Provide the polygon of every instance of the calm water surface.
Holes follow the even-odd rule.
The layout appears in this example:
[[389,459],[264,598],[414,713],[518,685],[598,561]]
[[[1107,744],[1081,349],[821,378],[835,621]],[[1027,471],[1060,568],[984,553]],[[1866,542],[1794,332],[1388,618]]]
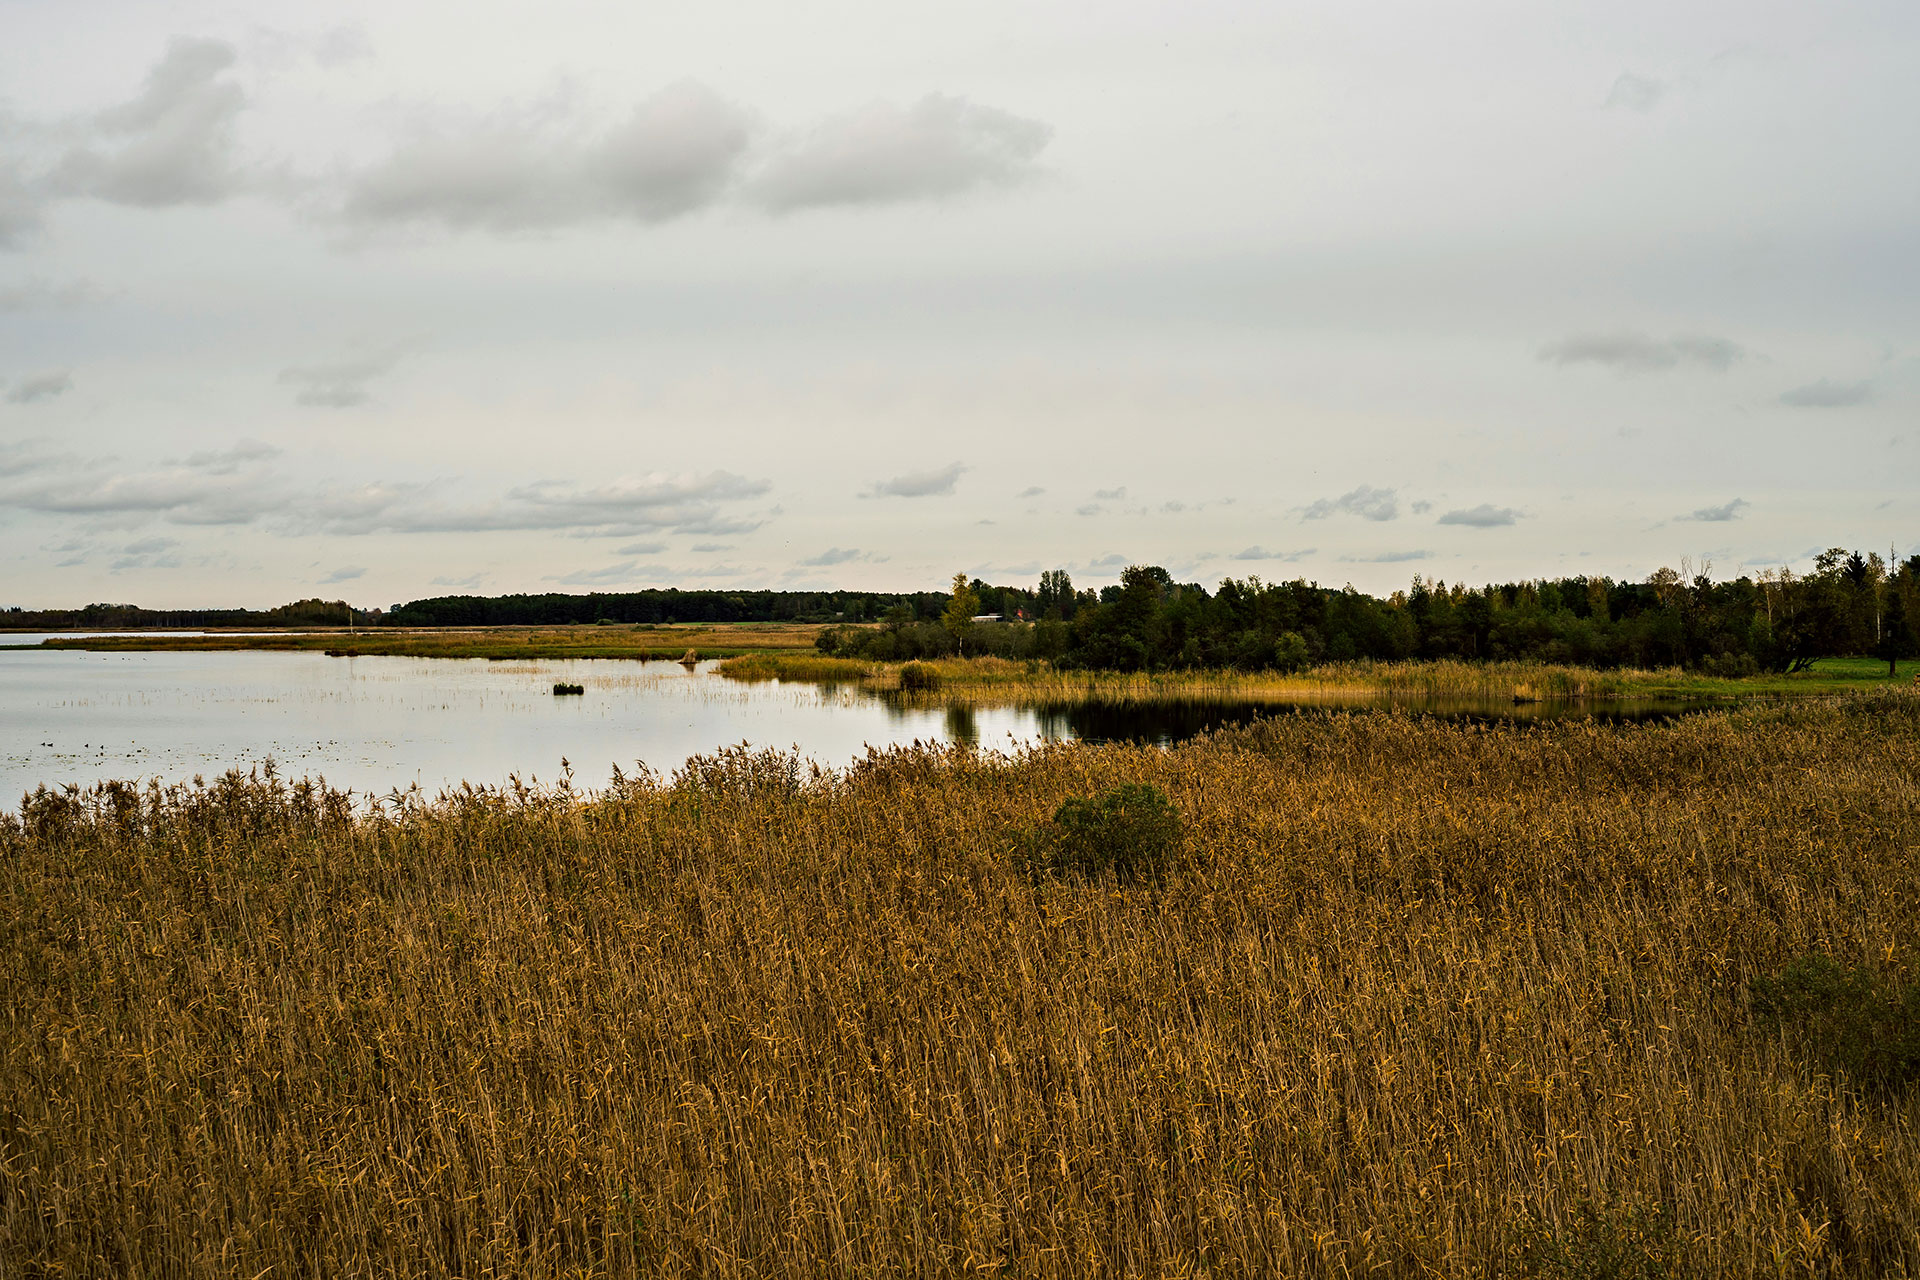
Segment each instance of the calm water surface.
[[[594,787],[639,764],[670,773],[690,757],[736,743],[795,749],[826,766],[842,767],[870,746],[962,741],[1002,750],[1056,738],[1174,740],[1285,708],[1226,705],[1120,708],[1084,704],[971,710],[907,706],[851,688],[775,682],[743,683],[665,662],[543,660],[510,662],[392,657],[335,658],[304,652],[104,653],[0,650],[0,808],[11,809],[32,788],[112,779],[182,781],[274,760],[285,776],[322,776],[334,786],[383,795],[416,784],[431,793],[462,782],[555,781],[570,762],[578,784]],[[1565,708],[1458,708],[1452,713],[1565,714]],[[1609,714],[1672,714],[1673,707],[1598,708]],[[583,684],[584,696],[555,697],[556,681]]]

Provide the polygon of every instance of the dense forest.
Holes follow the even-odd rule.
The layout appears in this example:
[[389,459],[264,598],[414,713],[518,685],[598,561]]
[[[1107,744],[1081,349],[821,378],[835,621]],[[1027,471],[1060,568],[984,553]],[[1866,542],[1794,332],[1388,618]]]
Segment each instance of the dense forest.
[[[1062,666],[1123,670],[1201,667],[1284,670],[1349,659],[1524,659],[1593,666],[1682,667],[1723,675],[1802,669],[1823,656],[1871,655],[1890,660],[1920,654],[1920,554],[1898,562],[1837,548],[1821,554],[1808,574],[1776,569],[1717,583],[1706,570],[1660,568],[1642,583],[1581,576],[1478,586],[1421,579],[1385,598],[1299,580],[1223,579],[1212,591],[1153,566],[1131,566],[1115,586],[1077,591],[1065,570],[1044,572],[1034,587],[997,586],[961,575],[947,592],[649,590],[625,593],[434,597],[350,615],[358,625],[419,627],[768,622],[840,623],[819,640],[827,652],[886,660],[979,653],[1050,660]],[[17,629],[340,626],[350,621],[347,602],[308,599],[269,610],[149,610],[127,605],[0,613],[0,625]]]
[[[1033,591],[958,580],[940,618],[892,608],[878,630],[841,628],[822,636],[821,647],[830,652],[872,658],[916,658],[964,653],[1045,658],[1064,666],[1119,670],[1212,667],[1291,670],[1331,660],[1518,659],[1593,666],[1682,667],[1723,675],[1799,670],[1828,655],[1874,655],[1888,660],[1920,654],[1920,555],[1892,565],[1877,556],[1833,549],[1819,556],[1810,574],[1779,570],[1722,582],[1665,568],[1639,583],[1580,577],[1472,587],[1420,579],[1385,599],[1311,583],[1224,579],[1212,592],[1148,565],[1128,568],[1119,583],[1096,592],[1074,590],[1065,572],[1050,572]],[[998,619],[975,621],[981,611]]]

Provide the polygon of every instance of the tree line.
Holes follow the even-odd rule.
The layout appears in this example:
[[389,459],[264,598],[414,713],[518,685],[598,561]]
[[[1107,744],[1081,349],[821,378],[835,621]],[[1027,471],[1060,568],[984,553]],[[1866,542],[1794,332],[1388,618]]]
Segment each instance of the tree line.
[[1920,654],[1920,554],[1899,561],[1837,547],[1820,554],[1807,574],[1781,568],[1715,582],[1708,567],[1661,568],[1640,583],[1585,576],[1475,586],[1423,579],[1383,598],[1302,580],[1223,579],[1212,591],[1150,565],[1128,567],[1116,585],[1076,590],[1066,570],[1049,570],[1032,587],[998,586],[961,574],[946,592],[654,590],[618,593],[439,596],[362,612],[343,601],[301,600],[269,610],[150,610],[131,605],[97,604],[74,610],[5,610],[0,626],[19,629],[211,628],[346,625],[425,627],[774,622],[842,624],[823,634],[819,646],[830,652],[883,660],[971,654],[1046,659],[1063,666],[1120,670],[1184,668],[1295,669],[1332,660],[1516,659],[1601,667],[1680,667],[1721,675],[1800,670],[1829,655],[1873,655],[1891,661]]
[[1823,656],[1870,655],[1890,661],[1920,655],[1920,554],[1899,562],[1838,548],[1820,554],[1809,574],[1779,569],[1716,583],[1708,567],[1658,570],[1641,583],[1584,576],[1477,586],[1414,578],[1409,587],[1383,598],[1298,580],[1223,579],[1212,592],[1197,583],[1179,583],[1158,566],[1130,566],[1113,587],[1075,591],[1065,571],[1050,571],[1034,589],[998,587],[959,576],[939,613],[894,606],[881,616],[880,628],[839,628],[820,637],[823,651],[857,657],[903,659],[969,654],[1046,659],[1059,666],[1114,670],[1221,668],[1295,670],[1328,661],[1433,659],[1524,660],[1597,667],[1678,667],[1725,676],[1804,670]]

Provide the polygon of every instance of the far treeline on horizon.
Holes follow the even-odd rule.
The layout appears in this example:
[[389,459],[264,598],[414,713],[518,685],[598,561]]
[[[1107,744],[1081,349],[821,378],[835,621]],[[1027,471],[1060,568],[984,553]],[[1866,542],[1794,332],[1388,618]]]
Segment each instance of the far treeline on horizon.
[[816,643],[826,653],[885,662],[960,655],[1047,660],[1057,666],[1128,671],[1176,668],[1300,669],[1329,661],[1438,659],[1538,661],[1597,667],[1681,667],[1721,676],[1804,670],[1822,657],[1873,656],[1890,662],[1920,654],[1920,553],[1898,560],[1836,547],[1818,555],[1808,574],[1782,568],[1715,582],[1709,565],[1657,569],[1643,583],[1574,576],[1471,587],[1420,578],[1385,599],[1311,582],[1224,578],[1214,590],[1178,581],[1158,566],[1133,566],[1101,590],[1075,589],[1066,570],[1047,571],[1034,587],[998,586],[959,573],[947,592],[645,590],[623,593],[432,597],[370,611],[315,597],[270,609],[148,610],[133,605],[95,604],[76,610],[0,610],[0,627],[15,630],[359,626],[416,628],[784,622],[829,624]]

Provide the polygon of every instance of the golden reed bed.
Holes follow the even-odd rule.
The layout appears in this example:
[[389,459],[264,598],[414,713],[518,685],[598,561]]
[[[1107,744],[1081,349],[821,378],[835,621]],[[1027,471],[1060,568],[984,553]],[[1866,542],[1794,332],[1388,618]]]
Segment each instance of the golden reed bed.
[[[665,782],[620,780],[603,795],[477,794],[367,813],[334,794],[239,778],[169,795],[41,796],[0,830],[0,1273],[25,1276],[1602,1275],[1900,1275],[1920,1267],[1920,1105],[1913,1090],[1864,1090],[1754,1015],[1750,983],[1811,952],[1911,981],[1920,927],[1920,698],[1890,694],[1628,727],[1463,725],[1396,714],[1299,715],[1171,749],[1058,745],[1010,761],[957,751],[897,750],[823,777],[780,755],[724,754]],[[1161,787],[1184,815],[1191,866],[1157,887],[1023,878],[1011,850],[1065,798],[1124,780]]]

